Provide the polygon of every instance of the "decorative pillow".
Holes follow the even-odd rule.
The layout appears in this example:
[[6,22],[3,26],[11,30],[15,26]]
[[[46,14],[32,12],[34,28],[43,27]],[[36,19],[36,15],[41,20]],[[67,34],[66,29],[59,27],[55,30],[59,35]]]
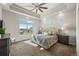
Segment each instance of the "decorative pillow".
[[48,35],[48,33],[47,32],[43,32],[44,35]]

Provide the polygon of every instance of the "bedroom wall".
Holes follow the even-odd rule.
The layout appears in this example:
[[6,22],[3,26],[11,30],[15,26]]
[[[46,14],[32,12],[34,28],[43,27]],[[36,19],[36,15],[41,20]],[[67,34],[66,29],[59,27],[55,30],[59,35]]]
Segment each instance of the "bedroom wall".
[[3,14],[3,20],[5,25],[4,26],[6,29],[6,33],[10,33],[11,37],[12,38],[16,38],[16,42],[17,40],[21,40],[20,36],[19,35],[19,24],[18,26],[19,22],[18,20],[19,18],[21,16],[14,13],[10,12],[6,10],[2,10]]
[[[65,15],[65,25],[67,26],[63,26],[65,27],[64,31],[68,36],[69,34],[70,39],[69,37],[69,44],[77,46],[76,45],[76,9],[68,11]],[[66,25],[66,24],[67,24],[68,25]]]
[[2,5],[0,3],[0,20],[2,20]]
[[[53,20],[52,24],[50,25],[56,27],[61,27],[59,28],[63,27],[64,28],[64,32],[68,34],[66,35],[72,36],[76,36],[76,13],[75,9],[70,10],[62,13],[64,14],[60,16],[61,15],[57,14],[50,16],[48,18],[44,17],[46,18],[43,18],[41,27],[42,26],[43,28],[47,28],[49,26],[48,21],[49,20]],[[64,18],[64,24],[60,26],[60,25],[61,24],[57,23],[59,19],[61,16]],[[54,21],[54,25],[53,23]],[[72,25],[73,25],[73,26],[72,27]],[[71,33],[70,34],[70,32],[71,32]]]
[[[48,20],[52,19],[50,20],[53,20],[52,24],[53,22],[55,23],[50,25],[56,28],[62,28],[63,26],[63,32],[70,37],[69,42],[70,44],[75,45],[76,45],[76,9],[70,9],[72,10],[68,10],[64,12],[61,13],[63,14],[59,13],[54,15],[49,16],[48,18],[44,18],[42,22],[42,25],[40,25],[44,28],[47,28],[48,27],[49,29]],[[57,23],[59,19],[62,15],[64,18],[64,24],[63,25],[59,25],[59,23]],[[44,20],[45,20],[45,21],[44,22]]]
[[[6,10],[2,10],[3,14],[2,12],[3,16],[2,14],[5,25],[4,26],[6,29],[6,33],[10,33],[12,38],[14,37],[16,40],[16,41],[25,40],[26,38],[26,40],[32,37],[30,36],[24,35],[20,35],[19,30],[19,18],[21,18],[21,16],[24,20],[24,16],[14,13],[11,12]],[[34,23],[34,28],[35,27],[34,29],[38,28],[36,27],[35,26],[38,25]],[[38,30],[33,30],[35,32]],[[36,21],[36,23],[37,23],[37,22]]]
[[33,29],[33,34],[37,34],[40,28],[40,19],[36,19],[34,20]]
[[[67,12],[65,12],[64,16],[65,22],[63,27],[64,27],[65,32],[70,36],[76,36],[76,9],[72,9],[74,10],[70,10]],[[66,32],[66,31],[67,31],[68,32]]]
[[76,42],[76,50],[78,57],[79,55],[79,4],[77,4],[76,9],[76,39],[77,37]]

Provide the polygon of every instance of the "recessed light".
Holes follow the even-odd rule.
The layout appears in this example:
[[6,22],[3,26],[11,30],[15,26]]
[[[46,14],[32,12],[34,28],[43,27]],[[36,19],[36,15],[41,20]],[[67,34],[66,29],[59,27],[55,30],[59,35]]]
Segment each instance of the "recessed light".
[[59,17],[62,16],[64,16],[64,13],[63,12],[59,12]]

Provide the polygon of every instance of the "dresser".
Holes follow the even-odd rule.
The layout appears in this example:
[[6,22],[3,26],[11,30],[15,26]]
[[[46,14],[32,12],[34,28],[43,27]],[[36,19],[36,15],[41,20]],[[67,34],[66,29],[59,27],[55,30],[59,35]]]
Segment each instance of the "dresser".
[[69,45],[69,36],[65,35],[62,35],[58,34],[58,42],[66,45]]
[[9,56],[9,50],[10,52],[9,47],[9,39],[11,38],[1,38],[0,41],[0,56]]

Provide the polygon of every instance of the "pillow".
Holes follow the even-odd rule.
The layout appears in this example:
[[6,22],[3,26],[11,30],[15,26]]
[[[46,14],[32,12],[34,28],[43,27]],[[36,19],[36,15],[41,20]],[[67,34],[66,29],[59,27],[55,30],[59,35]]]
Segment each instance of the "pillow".
[[47,32],[43,32],[44,35],[48,35],[48,33]]

